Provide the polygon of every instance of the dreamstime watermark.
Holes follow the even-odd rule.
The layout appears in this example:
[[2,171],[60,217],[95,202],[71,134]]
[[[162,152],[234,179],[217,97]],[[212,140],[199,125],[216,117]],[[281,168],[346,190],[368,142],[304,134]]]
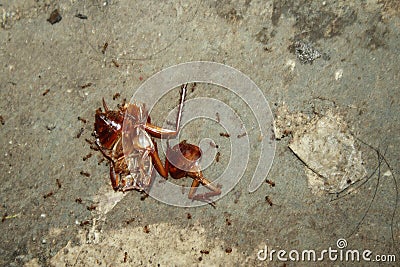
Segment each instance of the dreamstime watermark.
[[296,250],[294,249],[289,251],[281,249],[277,250],[273,249],[269,250],[267,245],[262,249],[257,252],[257,259],[261,261],[278,261],[287,262],[285,261],[302,262],[334,261],[347,262],[396,262],[396,255],[392,254],[375,254],[370,250],[346,249],[348,244],[345,239],[339,238],[336,243],[336,248],[329,247],[326,249],[318,251],[312,249],[302,250]]
[[[264,181],[271,167],[275,153],[275,144],[273,115],[264,94],[249,77],[234,68],[214,62],[198,61],[176,65],[165,69],[157,73],[145,81],[134,93],[130,102],[142,102],[150,112],[166,93],[188,83],[205,83],[219,86],[231,92],[245,103],[252,112],[256,121],[256,126],[252,125],[252,131],[258,132],[260,136],[258,146],[260,152],[256,169],[248,187],[249,192],[254,192]],[[191,121],[198,119],[208,119],[218,123],[230,137],[230,156],[228,165],[219,177],[212,177],[213,183],[222,185],[222,191],[221,195],[213,197],[214,202],[232,190],[242,177],[247,167],[250,155],[254,149],[254,144],[250,144],[249,135],[246,129],[246,121],[235,112],[235,108],[217,98],[206,97],[206,93],[202,96],[185,101],[181,123],[181,128]],[[153,198],[170,205],[185,207],[192,207],[208,204],[200,201],[192,201],[182,194],[182,187],[166,179],[164,183],[154,182],[147,193]],[[213,160],[217,151],[214,147],[214,151],[202,156],[201,166],[204,170]],[[164,126],[168,120],[172,120],[177,111],[177,106],[165,120]],[[199,143],[205,142],[209,143],[213,141],[212,136],[202,136],[203,140]],[[162,148],[165,154],[166,143],[163,139]],[[178,140],[170,140],[171,146],[177,144]],[[125,122],[122,130],[125,131]],[[198,191],[205,190],[199,187]],[[239,135],[243,138],[235,138]],[[218,112],[218,118],[215,117]]]

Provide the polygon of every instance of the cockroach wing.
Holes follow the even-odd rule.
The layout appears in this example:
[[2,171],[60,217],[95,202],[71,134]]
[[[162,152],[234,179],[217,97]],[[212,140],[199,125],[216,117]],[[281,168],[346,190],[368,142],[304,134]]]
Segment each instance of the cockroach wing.
[[97,139],[103,147],[108,148],[106,149],[111,149],[115,143],[119,139],[122,127],[123,117],[121,113],[116,111],[102,112],[98,110],[95,116],[95,132]]

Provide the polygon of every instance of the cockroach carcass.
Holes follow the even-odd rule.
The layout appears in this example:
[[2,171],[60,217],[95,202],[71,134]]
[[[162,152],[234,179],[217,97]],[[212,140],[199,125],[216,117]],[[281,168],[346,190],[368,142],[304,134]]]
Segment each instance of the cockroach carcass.
[[[110,162],[110,177],[113,189],[116,191],[122,191],[135,190],[147,192],[151,186],[154,180],[155,174],[153,170],[153,166],[162,177],[167,178],[169,172],[173,178],[179,179],[187,176],[194,179],[189,195],[190,199],[203,201],[211,203],[210,197],[221,193],[220,187],[213,186],[208,180],[204,178],[198,162],[201,156],[200,148],[196,146],[183,141],[172,148],[168,148],[167,158],[173,158],[173,164],[167,160],[164,167],[159,156],[156,144],[152,138],[174,138],[179,132],[181,118],[187,88],[187,84],[182,87],[180,104],[176,120],[176,125],[175,130],[166,129],[153,125],[144,104],[136,102],[122,105],[116,110],[110,110],[103,98],[103,103],[104,111],[97,109],[95,116],[95,129],[94,133],[97,147]],[[195,195],[196,189],[201,183],[213,192]],[[123,123],[125,123],[123,132]]]

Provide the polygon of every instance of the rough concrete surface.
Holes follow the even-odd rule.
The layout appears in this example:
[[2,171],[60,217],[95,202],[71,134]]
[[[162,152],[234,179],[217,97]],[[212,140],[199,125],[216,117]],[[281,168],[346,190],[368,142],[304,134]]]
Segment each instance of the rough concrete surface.
[[[373,254],[394,255],[400,261],[400,217],[398,208],[400,119],[400,6],[397,0],[333,1],[267,1],[245,0],[163,1],[91,0],[82,1],[17,0],[0,2],[0,59],[2,70],[0,74],[1,155],[0,226],[0,266],[94,266],[242,266],[321,266],[321,263],[279,261],[275,255],[272,262],[257,259],[258,252],[265,248],[290,251],[337,249],[337,239],[344,238],[347,242],[346,249],[371,250]],[[337,111],[345,122],[361,156],[367,175],[358,183],[350,184],[351,190],[334,194],[313,194],[308,184],[305,163],[288,148],[294,134],[289,122],[277,124],[277,146],[273,166],[267,177],[275,186],[264,183],[256,192],[248,193],[247,187],[257,162],[257,133],[247,132],[254,151],[243,177],[234,190],[216,202],[216,207],[178,208],[161,203],[149,197],[143,200],[140,192],[114,193],[110,185],[108,167],[99,152],[91,150],[84,138],[91,138],[95,112],[104,97],[113,109],[124,97],[129,100],[135,91],[145,80],[164,68],[180,63],[197,60],[212,61],[226,64],[240,70],[252,79],[263,92],[274,114],[285,104],[291,114],[304,114],[306,120],[326,114],[328,110]],[[220,159],[204,171],[206,177],[212,179],[220,174],[229,161],[230,154],[229,139],[218,134],[223,130],[214,122],[200,119],[185,126],[181,137],[197,144],[202,138],[210,138],[219,145]],[[199,83],[194,91],[189,91],[188,99],[210,95],[226,103],[243,116],[247,130],[255,123],[249,110],[237,96],[215,86]],[[177,91],[166,95],[151,114],[154,122],[161,124],[171,108],[177,104]],[[324,266],[368,265],[374,263],[333,261],[325,257]],[[53,25],[47,20],[56,8],[63,19]],[[178,182],[190,186],[189,178]],[[93,156],[83,161],[90,152]],[[394,266],[394,261],[383,265]],[[112,100],[117,92],[121,96]]]

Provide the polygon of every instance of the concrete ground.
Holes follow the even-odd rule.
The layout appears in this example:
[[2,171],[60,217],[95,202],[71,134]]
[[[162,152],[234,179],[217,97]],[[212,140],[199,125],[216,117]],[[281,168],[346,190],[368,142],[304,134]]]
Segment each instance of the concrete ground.
[[[0,58],[2,69],[0,76],[1,153],[0,228],[0,265],[7,266],[86,266],[90,265],[111,266],[226,266],[230,265],[281,266],[310,266],[310,262],[280,261],[275,254],[273,261],[259,259],[267,245],[269,250],[311,250],[338,249],[337,241],[342,238],[347,241],[347,250],[372,250],[373,255],[394,256],[400,261],[400,243],[398,198],[400,91],[400,5],[397,0],[335,1],[267,1],[245,0],[163,1],[91,0],[81,1],[17,0],[0,2]],[[168,205],[134,191],[121,195],[111,189],[107,162],[97,163],[102,157],[100,153],[92,150],[85,140],[92,138],[94,115],[104,97],[113,109],[124,98],[130,99],[137,88],[148,78],[167,67],[186,62],[200,60],[222,63],[240,70],[254,81],[263,93],[277,119],[294,114],[302,114],[311,118],[333,109],[346,124],[345,130],[354,137],[354,148],[361,152],[366,174],[361,182],[350,185],[349,194],[315,193],[310,186],[304,160],[288,148],[294,135],[285,120],[276,127],[284,134],[277,136],[275,158],[267,179],[275,182],[275,187],[265,183],[255,192],[249,193],[247,188],[257,164],[257,133],[248,132],[252,153],[243,177],[233,190],[216,202],[216,209],[209,205],[193,208],[181,208]],[[230,155],[230,139],[219,135],[222,130],[215,121],[199,120],[185,126],[182,137],[193,143],[209,137],[219,146],[220,159],[203,172],[211,181],[224,170],[231,158],[242,155]],[[255,121],[248,110],[236,95],[215,86],[199,83],[194,91],[189,90],[188,99],[207,96],[221,100],[243,115],[244,124],[250,129]],[[169,110],[177,104],[177,90],[164,96],[151,115],[154,122],[161,125]],[[354,262],[331,260],[326,255],[324,265],[334,266],[367,265],[366,261]],[[52,25],[47,19],[56,8],[63,19]],[[299,50],[299,44],[308,47],[310,51]],[[190,186],[190,178],[178,182]],[[281,107],[287,107],[282,117]],[[90,152],[93,156],[83,161]],[[120,198],[114,207],[114,198]],[[117,92],[120,96],[112,100]]]

